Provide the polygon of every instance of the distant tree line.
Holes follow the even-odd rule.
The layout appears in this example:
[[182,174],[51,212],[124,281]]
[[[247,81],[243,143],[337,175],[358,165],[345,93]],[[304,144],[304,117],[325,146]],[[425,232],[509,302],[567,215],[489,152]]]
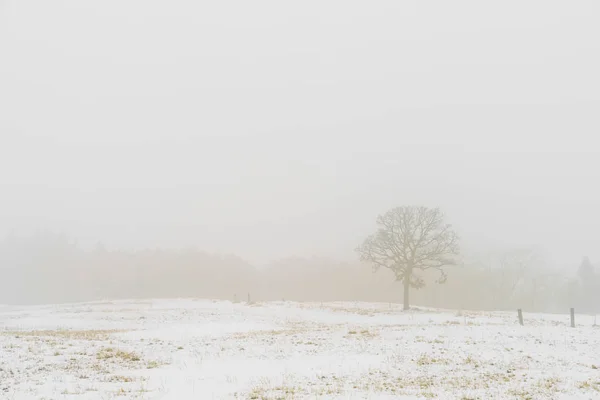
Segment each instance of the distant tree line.
[[272,263],[265,268],[258,269],[236,256],[211,254],[194,249],[129,251],[123,250],[108,250],[100,245],[92,249],[84,249],[65,236],[51,233],[44,233],[26,237],[9,236],[0,242],[0,304],[34,304],[87,301],[106,299],[192,297],[233,300],[234,296],[243,301],[250,292],[253,301],[287,300],[298,301],[371,301],[403,303],[405,279],[419,289],[411,293],[411,304],[454,309],[499,310],[521,308],[533,311],[564,312],[565,308],[574,305],[586,312],[597,312],[599,275],[587,263],[581,266],[577,277],[577,267],[573,268],[573,277],[561,272],[548,270],[532,250],[510,250],[485,256],[453,258],[440,276],[439,263],[448,261],[445,256],[455,257],[455,247],[447,247],[451,251],[438,259],[438,264],[412,264],[410,274],[400,262],[397,270],[385,267],[375,274],[364,262],[344,263],[322,258],[287,258]]

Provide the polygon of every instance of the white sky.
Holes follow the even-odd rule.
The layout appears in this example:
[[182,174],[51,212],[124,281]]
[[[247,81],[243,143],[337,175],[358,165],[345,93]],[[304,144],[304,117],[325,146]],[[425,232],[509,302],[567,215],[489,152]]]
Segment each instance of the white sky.
[[109,247],[173,247],[193,245],[205,250],[232,252],[257,263],[289,255],[324,255],[353,259],[353,249],[371,231],[376,215],[396,205],[419,204],[442,207],[470,250],[493,246],[542,246],[556,263],[576,265],[584,254],[600,262],[600,72],[600,2],[591,1],[434,1],[226,1],[222,2],[125,0],[52,1],[0,0],[0,235],[10,231],[31,232],[41,228],[62,231],[86,244],[103,240]]

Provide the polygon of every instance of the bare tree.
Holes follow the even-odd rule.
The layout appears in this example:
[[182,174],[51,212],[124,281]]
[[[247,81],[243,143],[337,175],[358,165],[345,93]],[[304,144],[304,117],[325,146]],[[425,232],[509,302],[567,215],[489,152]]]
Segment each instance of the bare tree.
[[513,299],[517,288],[524,285],[529,271],[534,265],[540,261],[539,255],[533,248],[523,248],[504,251],[496,256],[499,276],[491,282],[493,287],[492,291],[494,296],[494,305],[496,308],[500,305],[504,308],[508,307]]
[[366,238],[362,245],[357,248],[360,260],[371,264],[374,272],[383,267],[391,270],[395,275],[397,281],[402,281],[404,288],[404,309],[408,310],[410,305],[409,298],[410,287],[418,289],[426,285],[423,278],[417,272],[436,269],[440,272],[439,284],[445,282],[447,277],[443,267],[456,265],[456,257],[459,253],[458,236],[449,225],[444,223],[444,214],[437,208],[433,209],[409,206],[394,208],[377,218],[378,229],[375,233]]
[[598,309],[596,305],[600,297],[598,294],[600,287],[600,278],[596,271],[595,267],[591,263],[590,259],[587,256],[583,258],[578,271],[578,275],[581,283],[581,291],[577,296],[584,310],[597,313]]

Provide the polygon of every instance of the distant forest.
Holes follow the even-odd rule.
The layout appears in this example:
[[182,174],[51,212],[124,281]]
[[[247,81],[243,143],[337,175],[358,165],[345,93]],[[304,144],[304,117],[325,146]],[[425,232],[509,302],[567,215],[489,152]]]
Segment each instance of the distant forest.
[[[194,297],[245,301],[249,292],[252,301],[288,300],[297,301],[353,301],[402,302],[403,288],[389,271],[373,272],[370,266],[358,262],[350,264],[319,258],[290,258],[274,262],[265,268],[257,269],[239,257],[211,254],[193,249],[172,250],[108,251],[100,245],[91,250],[84,249],[63,235],[46,233],[25,237],[10,236],[0,242],[0,304],[38,304],[89,301],[105,299],[168,298]],[[448,279],[443,285],[435,282],[437,276],[424,276],[425,287],[411,292],[413,305],[453,309],[490,310],[509,310],[520,308],[534,312],[565,312],[573,305],[581,312],[596,313],[599,299],[598,273],[586,258],[571,276],[551,271],[539,262],[532,263],[529,251],[518,250],[464,261],[459,265],[447,269]]]

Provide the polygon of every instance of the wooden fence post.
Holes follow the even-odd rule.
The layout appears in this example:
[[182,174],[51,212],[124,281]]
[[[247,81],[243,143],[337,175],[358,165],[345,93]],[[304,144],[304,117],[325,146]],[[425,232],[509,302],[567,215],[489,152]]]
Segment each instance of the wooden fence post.
[[572,308],[570,309],[570,313],[571,327],[574,328],[575,328],[575,313],[574,308]]
[[518,309],[518,317],[520,325],[522,326],[524,325],[523,318],[522,309]]

